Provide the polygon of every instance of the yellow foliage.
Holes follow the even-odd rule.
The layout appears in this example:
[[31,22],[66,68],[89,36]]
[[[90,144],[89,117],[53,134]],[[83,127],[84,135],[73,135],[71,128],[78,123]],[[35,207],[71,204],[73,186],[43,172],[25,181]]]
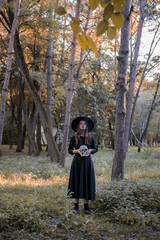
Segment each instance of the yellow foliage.
[[61,6],[58,6],[55,11],[57,14],[61,16],[61,15],[65,15],[66,14],[66,10]]
[[99,0],[89,0],[89,3],[92,11],[93,9],[93,11],[98,7],[99,3]]
[[99,23],[97,27],[97,31],[96,35],[99,36],[103,34],[108,28],[109,23],[107,22],[109,21],[103,20],[100,22]]
[[89,49],[89,43],[87,38],[85,34],[83,33],[79,33],[77,39],[78,37],[78,42],[81,47],[86,51],[90,50]]
[[125,0],[113,0],[113,2],[114,8],[116,12],[122,12],[124,8],[125,4]]
[[73,21],[75,22],[72,21],[70,24],[72,31],[77,34],[80,32],[82,32],[82,30],[77,22]]
[[114,11],[114,8],[112,4],[108,4],[110,5],[107,5],[105,9],[104,8],[103,18],[106,20],[108,20],[112,15]]
[[124,21],[124,17],[122,13],[114,13],[111,17],[112,21],[116,28],[120,29],[123,25]]
[[98,54],[98,48],[97,48],[95,43],[93,41],[91,37],[87,36],[87,38],[89,42],[89,46],[96,55]]
[[109,27],[107,33],[107,35],[111,40],[115,38],[116,34],[116,28],[114,27]]

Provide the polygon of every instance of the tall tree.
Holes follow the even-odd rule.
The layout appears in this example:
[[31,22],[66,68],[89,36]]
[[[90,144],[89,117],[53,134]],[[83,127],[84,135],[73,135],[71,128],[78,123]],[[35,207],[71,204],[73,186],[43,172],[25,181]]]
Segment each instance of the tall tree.
[[19,16],[21,0],[16,0],[14,16],[11,29],[10,36],[8,52],[8,57],[7,61],[6,72],[3,86],[1,100],[0,117],[0,148],[1,148],[3,132],[4,124],[5,113],[6,107],[6,99],[7,95],[8,87],[10,76],[12,62],[13,50],[15,34],[16,29],[17,25],[18,17]]
[[131,0],[126,0],[126,4],[123,11],[123,14],[125,18],[123,26],[121,30],[121,40],[119,53],[118,60],[118,77],[116,85],[116,106],[115,127],[115,151],[112,168],[112,173],[111,178],[114,179],[123,179],[124,175],[124,170],[125,150],[124,152],[125,146],[124,136],[125,130],[125,118],[126,108],[125,104],[126,92],[126,79],[128,66],[129,44],[130,19],[131,10],[130,9]]
[[125,133],[124,137],[125,141],[125,152],[127,151],[128,147],[129,136],[130,132],[130,128],[131,114],[132,106],[134,91],[136,76],[137,65],[139,52],[141,36],[142,35],[142,31],[144,19],[144,14],[145,0],[141,0],[140,3],[140,15],[138,29],[137,33],[137,37],[135,47],[134,56],[131,68],[131,74],[130,81],[129,92],[128,96],[126,112],[125,123]]
[[53,125],[52,110],[51,111],[52,101],[52,36],[53,38],[52,33],[53,28],[51,22],[52,22],[53,12],[53,3],[50,4],[49,13],[49,20],[51,21],[49,25],[49,34],[48,39],[47,56],[47,112],[51,127],[52,129]]
[[[70,123],[71,110],[71,106],[73,94],[73,85],[74,67],[75,52],[76,44],[76,35],[74,32],[73,35],[71,47],[71,55],[69,68],[68,83],[68,87],[66,95],[66,103],[65,118],[63,132],[63,139],[61,151],[60,162],[61,165],[64,166],[65,162],[66,151],[67,147],[68,136]],[[76,11],[76,19],[79,19],[80,10],[81,0],[77,0]]]

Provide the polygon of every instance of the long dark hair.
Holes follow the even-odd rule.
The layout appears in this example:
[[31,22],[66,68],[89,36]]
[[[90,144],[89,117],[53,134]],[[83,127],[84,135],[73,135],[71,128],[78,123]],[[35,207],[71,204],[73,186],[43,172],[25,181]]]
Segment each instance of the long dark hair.
[[[87,121],[86,124],[86,129],[84,130],[85,144],[89,144],[87,143],[91,140],[91,136],[88,131]],[[76,144],[78,144],[78,139],[79,141],[81,134],[82,136],[82,132],[80,128],[79,129],[80,121],[77,126],[75,140],[76,138]]]

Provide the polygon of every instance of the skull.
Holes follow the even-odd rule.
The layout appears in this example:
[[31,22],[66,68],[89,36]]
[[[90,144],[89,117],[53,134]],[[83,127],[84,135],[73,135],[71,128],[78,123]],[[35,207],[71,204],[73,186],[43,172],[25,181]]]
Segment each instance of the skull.
[[88,156],[88,147],[85,145],[81,145],[80,150],[82,154],[83,157]]

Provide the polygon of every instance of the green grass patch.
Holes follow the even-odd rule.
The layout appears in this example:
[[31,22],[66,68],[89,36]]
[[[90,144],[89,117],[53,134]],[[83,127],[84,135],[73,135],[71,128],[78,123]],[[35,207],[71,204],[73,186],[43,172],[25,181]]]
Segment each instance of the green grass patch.
[[72,156],[67,155],[65,169],[56,164],[52,164],[44,151],[40,157],[29,156],[22,154],[15,154],[8,151],[0,160],[0,239],[14,240],[24,239],[28,240],[53,239],[87,239],[109,240],[113,239],[124,240],[128,239],[133,240],[145,239],[160,240],[160,185],[159,181],[160,177],[160,152],[158,148],[148,153],[144,152],[138,153],[135,148],[130,148],[125,163],[125,180],[116,182],[110,180],[112,164],[114,152],[106,149],[97,153],[93,157],[96,179],[96,200],[89,203],[93,213],[89,215],[85,215],[83,208],[83,200],[80,201],[80,214],[73,214],[73,200],[66,198],[69,172],[72,160]]

